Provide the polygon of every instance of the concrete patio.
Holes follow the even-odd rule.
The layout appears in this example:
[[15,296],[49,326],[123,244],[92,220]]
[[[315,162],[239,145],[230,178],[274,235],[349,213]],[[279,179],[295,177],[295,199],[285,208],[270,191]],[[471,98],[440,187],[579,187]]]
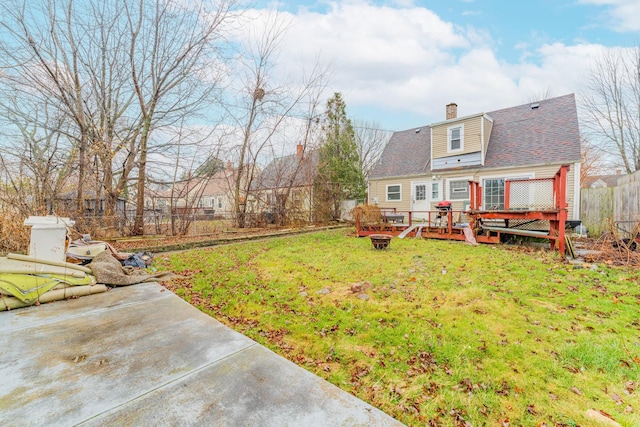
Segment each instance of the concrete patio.
[[397,426],[401,424],[382,412],[290,362],[201,312],[158,284],[150,283],[114,289],[106,293],[0,313],[0,417],[4,426],[42,425],[154,425],[261,426]]

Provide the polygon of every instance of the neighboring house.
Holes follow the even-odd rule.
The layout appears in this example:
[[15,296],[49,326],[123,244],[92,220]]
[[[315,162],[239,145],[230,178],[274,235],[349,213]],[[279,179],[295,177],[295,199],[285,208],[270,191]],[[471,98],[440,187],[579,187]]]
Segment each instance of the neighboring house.
[[[502,209],[505,202],[505,180],[511,180],[554,177],[561,165],[570,165],[566,188],[569,219],[579,219],[580,163],[581,151],[575,97],[571,94],[529,104],[457,118],[457,104],[446,105],[446,120],[428,125],[394,133],[369,178],[368,202],[383,208],[394,208],[399,211],[433,211],[439,201],[451,200],[453,210],[462,210],[470,203],[470,180],[478,182],[482,188],[483,209]],[[534,194],[524,194],[522,198],[536,198]]]
[[233,211],[233,184],[237,171],[229,165],[225,169],[209,177],[194,177],[179,182],[165,190],[150,193],[146,201],[147,209],[162,213],[168,213],[172,210],[174,214],[216,215],[231,219]]
[[[46,206],[58,214],[73,215],[77,212],[78,183],[79,179],[77,170],[70,173],[64,180],[62,187],[56,191],[54,190],[45,200]],[[104,217],[107,200],[103,189],[100,182],[96,180],[93,170],[87,170],[87,174],[83,182],[83,192],[84,216],[91,217]],[[135,204],[124,195],[120,195],[115,201],[114,210],[114,214],[118,217],[125,217]]]
[[[84,191],[84,212],[85,216],[93,216],[102,217],[105,212],[105,207],[106,201],[104,196],[97,197],[96,192],[92,189],[88,189]],[[47,200],[47,204],[53,203],[54,210],[61,212],[74,212],[78,209],[76,208],[77,200],[77,193],[74,191],[67,191],[56,195],[51,200]],[[125,197],[118,197],[115,206],[115,215],[124,215],[129,207],[130,204]]]
[[584,177],[584,180],[582,184],[582,188],[598,188],[617,187],[618,179],[624,176],[619,173],[615,175],[592,175]]
[[251,189],[251,197],[249,201],[253,212],[269,214],[274,219],[286,211],[288,218],[308,221],[312,220],[313,183],[318,167],[318,150],[313,150],[305,153],[304,146],[298,143],[296,153],[278,158],[270,162],[252,184]]

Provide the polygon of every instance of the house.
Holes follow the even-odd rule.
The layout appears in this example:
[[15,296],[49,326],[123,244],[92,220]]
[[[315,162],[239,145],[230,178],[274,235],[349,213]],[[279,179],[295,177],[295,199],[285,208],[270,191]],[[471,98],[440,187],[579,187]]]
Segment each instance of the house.
[[620,170],[616,175],[589,175],[584,177],[582,184],[582,188],[598,188],[617,187],[618,179],[622,177]]
[[237,171],[228,163],[226,168],[209,177],[192,177],[181,181],[160,191],[149,192],[146,202],[146,208],[159,213],[167,213],[172,212],[179,215],[185,214],[219,216],[217,217],[231,218],[233,214],[233,184]]
[[[579,219],[580,197],[580,162],[581,152],[575,96],[569,95],[489,112],[457,117],[457,104],[446,105],[445,120],[427,125],[394,133],[385,148],[380,160],[371,173],[368,182],[368,203],[390,210],[412,212],[415,218],[425,212],[436,210],[438,202],[451,201],[453,210],[463,211],[469,206],[471,198],[470,180],[477,182],[481,189],[482,209],[505,209],[505,182],[538,178],[553,178],[562,165],[569,165],[566,181],[566,199],[569,219]],[[532,206],[541,195],[540,190],[551,198],[552,188],[525,192],[517,196],[517,201],[512,194],[510,207],[520,204],[524,208]]]
[[261,213],[265,215],[268,222],[280,222],[286,214],[289,220],[312,221],[313,183],[317,172],[319,155],[317,150],[305,151],[303,144],[297,144],[296,153],[275,159],[269,163],[258,177],[252,184],[250,197],[251,211],[255,213]]
[[[97,194],[95,190],[91,189],[84,190],[84,212],[86,216],[91,216],[102,217],[105,213],[106,200],[103,194]],[[67,191],[54,195],[51,199],[47,199],[46,203],[50,205],[50,202],[57,212],[75,212],[77,208],[77,193],[73,191]],[[114,209],[114,214],[118,216],[124,216],[130,204],[126,198],[121,196],[116,199]]]

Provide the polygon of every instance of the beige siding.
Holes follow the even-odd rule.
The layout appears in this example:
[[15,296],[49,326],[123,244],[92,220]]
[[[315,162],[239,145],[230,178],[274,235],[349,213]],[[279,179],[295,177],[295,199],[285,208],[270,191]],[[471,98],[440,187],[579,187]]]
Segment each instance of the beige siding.
[[[481,124],[482,116],[476,116],[464,120],[442,123],[434,126],[432,130],[432,142],[433,158],[438,158],[447,157],[456,154],[466,154],[481,151]],[[463,125],[463,150],[453,153],[447,151],[448,145],[448,128],[459,125]]]
[[[399,211],[409,211],[411,208],[411,181],[417,181],[424,180],[428,181],[432,179],[432,173],[419,177],[406,178],[375,181],[371,181],[369,189],[370,193],[369,200],[372,205],[374,197],[378,197],[378,206],[382,208],[395,208]],[[482,179],[491,177],[498,178],[533,175],[534,178],[553,178],[561,165],[544,165],[544,166],[498,169],[478,171],[474,174],[470,171],[453,174],[442,175],[443,182],[442,199],[447,201],[449,193],[447,186],[449,181],[464,178],[470,178],[477,182],[482,182]],[[573,210],[575,189],[574,184],[575,169],[571,168],[567,175],[567,197],[568,219],[575,219]],[[396,184],[402,184],[402,201],[386,202],[386,185],[393,185]],[[455,210],[462,210],[465,201],[461,200],[454,200],[451,207]],[[431,204],[433,211],[437,202],[432,202]]]
[[[411,206],[411,183],[412,179],[406,178],[408,179],[395,179],[375,181],[371,181],[369,185],[369,202],[374,205],[374,198],[378,197],[378,206],[382,208],[394,208],[399,211],[409,211]],[[402,186],[401,191],[401,201],[386,201],[386,189],[387,185],[397,185],[399,184]]]

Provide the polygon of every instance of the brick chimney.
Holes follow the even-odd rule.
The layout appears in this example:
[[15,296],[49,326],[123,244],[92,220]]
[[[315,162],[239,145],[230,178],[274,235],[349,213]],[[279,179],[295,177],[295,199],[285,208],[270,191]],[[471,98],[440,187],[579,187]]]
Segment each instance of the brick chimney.
[[301,159],[303,157],[303,153],[304,149],[303,145],[299,143],[296,147],[296,157],[297,159]]
[[446,120],[454,119],[457,118],[457,104],[455,103],[451,103],[446,105]]

